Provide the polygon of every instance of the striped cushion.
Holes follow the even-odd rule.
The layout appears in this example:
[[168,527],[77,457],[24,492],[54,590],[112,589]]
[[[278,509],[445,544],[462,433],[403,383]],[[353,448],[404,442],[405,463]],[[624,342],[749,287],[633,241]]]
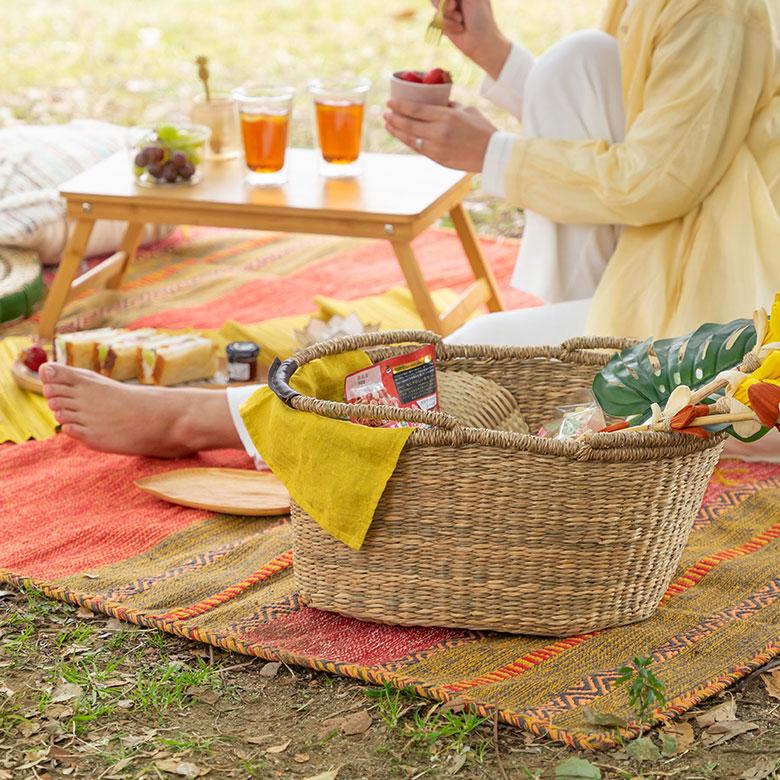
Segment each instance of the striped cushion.
[[[110,155],[124,148],[127,128],[90,120],[79,120],[66,125],[35,126],[17,125],[0,129],[0,244],[36,250],[44,263],[52,263],[60,257],[67,235],[64,202],[57,193],[61,184]],[[121,240],[123,225],[98,221],[87,249],[87,256],[114,251]],[[157,228],[146,232],[145,241],[156,239],[168,229]]]

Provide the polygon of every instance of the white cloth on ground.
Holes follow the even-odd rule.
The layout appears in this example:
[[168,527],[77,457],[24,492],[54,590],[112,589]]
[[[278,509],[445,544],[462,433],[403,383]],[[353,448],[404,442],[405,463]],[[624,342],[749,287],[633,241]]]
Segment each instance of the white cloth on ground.
[[[600,31],[586,30],[568,37],[552,47],[536,61],[520,46],[514,45],[498,79],[485,78],[481,94],[517,117],[523,124],[523,134],[528,137],[544,137],[568,140],[599,139],[617,142],[625,137],[625,117],[618,46],[616,39]],[[589,298],[593,295],[606,266],[616,248],[620,227],[607,225],[559,224],[527,209],[525,216],[525,230],[512,285],[536,295],[548,303]],[[497,132],[491,137],[483,169],[483,190],[499,198],[506,196],[504,181],[513,138],[513,134]]]

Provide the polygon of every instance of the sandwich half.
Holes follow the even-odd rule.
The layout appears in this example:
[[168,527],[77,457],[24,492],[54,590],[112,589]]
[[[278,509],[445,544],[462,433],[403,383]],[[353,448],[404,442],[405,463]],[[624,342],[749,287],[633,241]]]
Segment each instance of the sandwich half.
[[123,332],[117,336],[108,337],[100,341],[97,347],[97,355],[98,369],[101,374],[119,381],[124,381],[137,378],[139,351],[144,343],[157,335],[157,331],[151,327]]
[[210,378],[214,375],[217,366],[216,345],[209,339],[193,334],[179,336],[159,337],[147,341],[141,346],[138,367],[138,378],[140,383],[167,386]]
[[65,365],[93,370],[98,370],[97,359],[98,344],[105,339],[119,336],[123,331],[111,328],[99,329],[56,335],[54,339],[54,361]]

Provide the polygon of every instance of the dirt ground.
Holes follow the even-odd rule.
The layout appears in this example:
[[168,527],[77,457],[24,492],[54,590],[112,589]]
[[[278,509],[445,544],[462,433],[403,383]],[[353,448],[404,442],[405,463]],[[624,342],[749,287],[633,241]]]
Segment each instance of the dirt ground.
[[[678,742],[679,756],[640,762],[623,752],[579,754],[524,733],[402,693],[376,688],[324,674],[225,653],[152,630],[140,629],[42,598],[36,593],[19,594],[0,585],[0,780],[46,780],[65,777],[110,780],[117,778],[294,778],[336,780],[447,778],[517,780],[560,778],[654,778],[754,780],[777,777],[773,770],[780,757],[780,701],[771,697],[771,677],[756,675],[746,684],[705,705],[696,714],[737,705],[730,718],[725,744],[709,748],[695,717],[688,720],[695,741],[688,747]],[[581,774],[562,774],[561,763],[577,755],[591,764],[579,766]],[[750,732],[729,738],[745,727]]]

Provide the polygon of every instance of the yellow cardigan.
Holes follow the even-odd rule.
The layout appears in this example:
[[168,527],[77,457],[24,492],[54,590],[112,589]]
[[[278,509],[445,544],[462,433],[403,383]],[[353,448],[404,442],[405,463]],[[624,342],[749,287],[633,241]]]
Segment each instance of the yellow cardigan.
[[628,132],[624,142],[517,139],[506,176],[508,200],[561,223],[625,224],[625,229],[598,288],[587,327],[588,333],[639,337],[680,335],[707,321],[725,321],[749,315],[757,305],[769,305],[780,284],[780,15],[776,0],[639,0],[627,11],[625,0],[611,0],[602,27],[619,40]]

